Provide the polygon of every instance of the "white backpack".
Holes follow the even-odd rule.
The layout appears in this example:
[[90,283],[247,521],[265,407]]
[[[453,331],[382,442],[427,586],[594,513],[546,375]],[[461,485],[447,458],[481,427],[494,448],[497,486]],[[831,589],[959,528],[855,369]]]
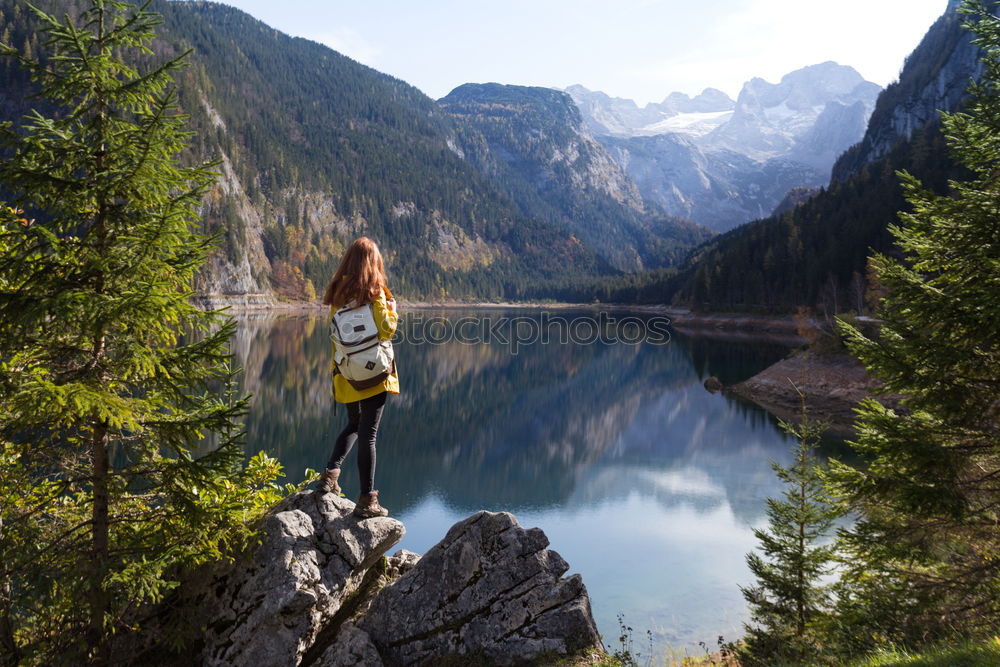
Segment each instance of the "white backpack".
[[360,306],[349,304],[333,313],[331,324],[331,336],[334,346],[334,360],[336,371],[343,375],[354,389],[361,390],[376,386],[386,379],[394,371],[394,352],[391,341],[380,341],[371,303]]

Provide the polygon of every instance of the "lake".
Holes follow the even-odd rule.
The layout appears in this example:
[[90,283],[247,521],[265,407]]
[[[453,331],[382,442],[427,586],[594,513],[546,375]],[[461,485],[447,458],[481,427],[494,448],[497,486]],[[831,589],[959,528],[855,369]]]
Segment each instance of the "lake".
[[[791,442],[764,410],[721,394],[709,394],[701,383],[712,374],[729,384],[746,378],[786,355],[787,345],[737,337],[687,335],[667,330],[658,316],[582,311],[419,310],[404,314],[396,349],[402,393],[389,398],[379,434],[376,482],[381,501],[408,530],[399,547],[423,553],[440,540],[452,524],[481,509],[512,512],[524,527],[540,527],[588,588],[595,617],[609,651],[618,648],[619,613],[634,630],[637,649],[646,650],[646,631],[651,631],[658,653],[666,648],[697,650],[698,641],[713,647],[718,636],[740,637],[747,610],[738,587],[752,582],[743,557],[755,544],[751,528],[765,523],[765,500],[782,491],[768,461],[789,462]],[[290,481],[302,480],[305,468],[322,469],[347,414],[342,405],[334,417],[330,394],[328,318],[317,316],[241,316],[234,346],[244,370],[244,389],[255,396],[247,420],[247,450],[263,450],[282,461]],[[358,495],[356,458],[352,451],[340,480],[349,498]]]

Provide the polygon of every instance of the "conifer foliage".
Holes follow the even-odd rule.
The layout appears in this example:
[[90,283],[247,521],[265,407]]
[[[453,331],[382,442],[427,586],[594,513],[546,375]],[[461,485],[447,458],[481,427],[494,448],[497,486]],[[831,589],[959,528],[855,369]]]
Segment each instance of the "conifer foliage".
[[753,530],[761,551],[747,554],[747,564],[757,580],[756,585],[741,588],[752,618],[740,649],[742,663],[750,665],[805,664],[819,655],[819,624],[825,617],[829,594],[820,579],[830,572],[834,555],[833,542],[827,539],[840,510],[827,499],[820,470],[813,454],[825,426],[810,421],[804,409],[802,424],[781,423],[784,429],[798,439],[792,464],[786,468],[772,461],[772,467],[785,486],[783,498],[768,498],[768,528]]
[[148,62],[158,15],[117,0],[91,0],[84,9],[59,18],[34,11],[46,34],[44,63],[5,45],[2,52],[30,70],[46,100],[63,110],[49,118],[34,112],[17,128],[2,126],[5,155],[0,182],[18,208],[5,208],[0,223],[0,588],[0,650],[6,662],[107,662],[112,633],[141,625],[140,604],[162,598],[180,567],[222,556],[247,537],[246,520],[274,499],[277,464],[261,455],[244,472],[238,420],[247,403],[234,395],[227,343],[234,326],[218,313],[200,311],[190,304],[194,276],[213,244],[197,232],[196,210],[213,175],[206,167],[181,167],[177,160],[190,138],[175,105],[170,75],[183,65],[183,57],[143,69],[126,63]]
[[850,348],[887,387],[903,397],[900,410],[891,410],[872,400],[862,406],[856,447],[864,458],[864,466],[838,466],[835,476],[860,518],[843,539],[847,555],[840,612],[847,627],[864,625],[866,633],[851,632],[855,641],[873,637],[909,644],[957,634],[994,632],[1000,619],[1000,382],[1000,25],[994,2],[966,2],[965,10],[984,52],[985,76],[971,88],[973,100],[965,113],[945,114],[943,124],[955,159],[973,173],[971,180],[950,182],[950,196],[933,195],[915,179],[904,174],[907,197],[912,209],[892,231],[906,261],[876,255],[873,261],[887,294],[881,306],[882,330],[879,338],[870,339],[848,326]]

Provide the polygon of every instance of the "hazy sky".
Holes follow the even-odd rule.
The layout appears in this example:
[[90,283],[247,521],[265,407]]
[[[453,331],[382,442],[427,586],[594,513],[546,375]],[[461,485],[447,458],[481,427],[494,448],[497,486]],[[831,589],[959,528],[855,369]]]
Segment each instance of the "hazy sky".
[[672,90],[694,95],[707,86],[717,87],[734,97],[744,82],[756,75],[774,83],[791,70],[829,60],[854,67],[866,78],[884,86],[897,78],[903,61],[948,3],[943,0],[604,0],[225,0],[284,32],[319,41],[365,64],[412,84],[437,99],[464,82],[491,82],[564,88],[574,83],[642,103],[661,100]]

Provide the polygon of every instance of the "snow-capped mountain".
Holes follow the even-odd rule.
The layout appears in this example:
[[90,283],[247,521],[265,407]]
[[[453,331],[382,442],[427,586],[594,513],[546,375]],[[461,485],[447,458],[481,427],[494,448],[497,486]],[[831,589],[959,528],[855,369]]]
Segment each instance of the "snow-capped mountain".
[[785,156],[794,147],[798,140],[810,132],[827,109],[840,110],[861,103],[861,134],[836,150],[836,156],[863,136],[863,127],[881,89],[878,85],[866,81],[853,68],[828,62],[797,70],[785,75],[778,84],[772,84],[760,78],[755,78],[744,84],[731,117],[704,139],[703,145],[710,148],[725,148],[755,159],[763,160]]
[[735,103],[721,91],[709,88],[694,98],[673,92],[660,103],[651,103],[640,109],[632,100],[616,98],[578,86],[568,88],[592,132],[608,145],[636,183],[644,197],[665,207],[673,215],[684,216],[720,232],[768,213],[792,187],[818,187],[826,184],[835,158],[861,138],[881,87],[865,80],[855,69],[828,62],[790,72],[775,85],[757,77],[744,85]]
[[707,88],[693,99],[684,93],[675,92],[670,94],[660,103],[651,103],[640,109],[632,99],[613,98],[602,92],[589,90],[577,84],[566,89],[581,111],[588,126],[595,135],[624,137],[639,136],[649,136],[670,132],[699,135],[709,132],[731,117],[736,103],[723,92],[712,88]]

